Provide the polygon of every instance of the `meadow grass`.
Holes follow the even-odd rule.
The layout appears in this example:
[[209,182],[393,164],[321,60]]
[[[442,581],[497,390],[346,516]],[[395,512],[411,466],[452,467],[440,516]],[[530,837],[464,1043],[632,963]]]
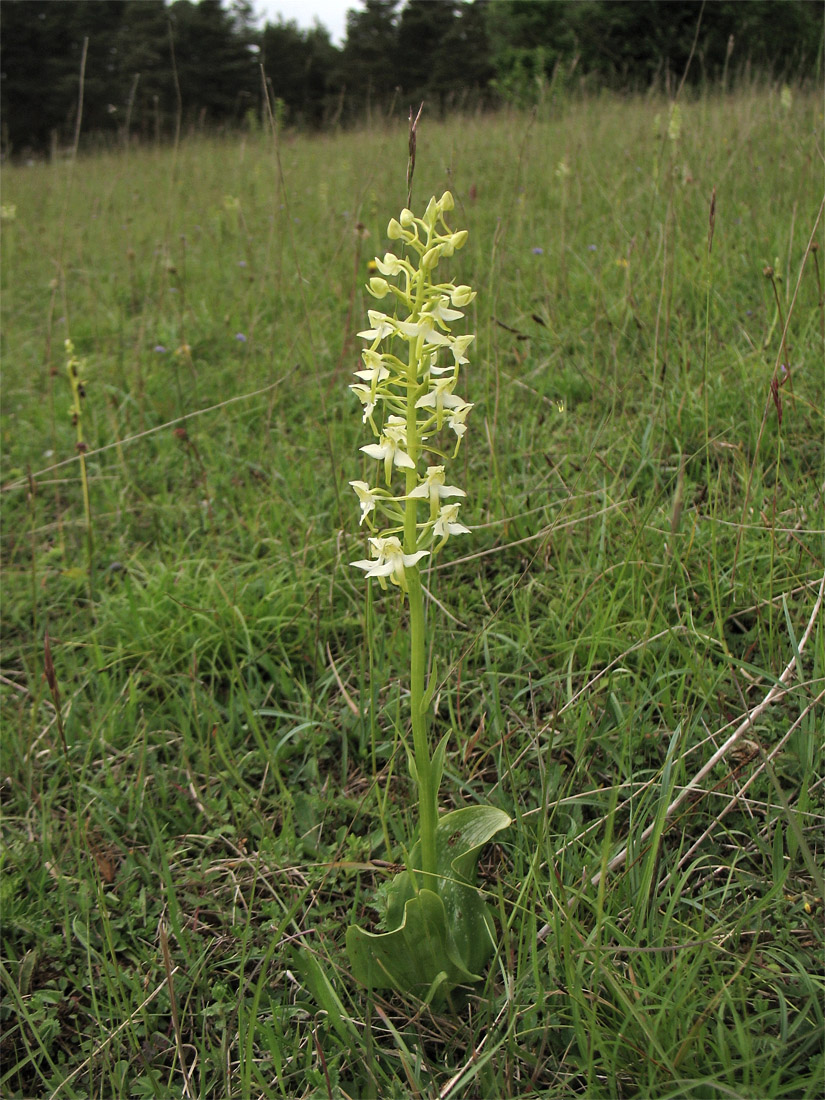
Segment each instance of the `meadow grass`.
[[[508,811],[516,825],[483,855],[481,883],[499,918],[499,947],[485,983],[470,992],[458,1016],[440,1016],[405,998],[368,996],[349,977],[342,942],[349,922],[365,920],[408,835],[410,787],[404,761],[406,628],[392,593],[371,595],[349,561],[365,555],[349,480],[363,476],[361,413],[348,389],[366,317],[366,261],[386,250],[385,224],[406,202],[406,118],[372,131],[317,137],[186,138],[177,149],[132,149],[77,161],[4,168],[3,280],[3,604],[2,1095],[10,1097],[820,1097],[823,1077],[823,739],[825,639],[820,611],[825,556],[821,101],[798,90],[790,105],[766,87],[683,102],[677,137],[665,101],[603,98],[549,104],[537,113],[421,123],[413,203],[451,188],[470,240],[449,271],[479,291],[467,317],[477,336],[463,393],[475,403],[462,460],[471,535],[453,541],[426,576],[438,680],[433,733],[452,729],[441,808],[482,799]],[[67,337],[86,364],[83,418],[91,527],[87,519],[63,345]]]

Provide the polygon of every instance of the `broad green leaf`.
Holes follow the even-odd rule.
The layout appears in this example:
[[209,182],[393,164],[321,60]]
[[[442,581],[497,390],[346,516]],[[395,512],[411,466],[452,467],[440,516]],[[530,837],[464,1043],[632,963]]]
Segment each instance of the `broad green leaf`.
[[[510,825],[510,819],[502,810],[485,806],[464,808],[442,816],[436,834],[436,874],[426,881],[420,871],[405,871],[396,876],[390,888],[386,918],[390,931],[376,934],[352,925],[347,934],[347,948],[354,976],[369,988],[392,988],[425,997],[428,993],[439,1004],[454,986],[482,980],[480,972],[495,948],[494,925],[486,904],[474,886],[479,852],[494,835]],[[411,852],[411,866],[415,867],[419,854],[417,844]]]
[[465,969],[451,951],[449,929],[444,904],[438,895],[426,888],[406,902],[401,926],[390,933],[371,934],[356,926],[351,926],[347,933],[347,948],[354,975],[369,988],[391,989],[414,993],[423,998],[443,970],[450,986],[479,980],[479,976]]

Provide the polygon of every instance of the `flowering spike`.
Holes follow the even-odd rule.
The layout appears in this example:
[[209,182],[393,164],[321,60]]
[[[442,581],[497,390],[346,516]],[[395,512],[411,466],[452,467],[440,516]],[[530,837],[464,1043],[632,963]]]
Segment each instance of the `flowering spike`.
[[384,488],[372,488],[373,481],[353,480],[350,484],[360,500],[360,522],[376,533],[370,540],[373,557],[352,563],[386,587],[387,579],[406,593],[408,575],[425,555],[436,551],[452,536],[470,530],[457,520],[459,503],[445,503],[445,498],[466,497],[463,489],[447,483],[444,465],[422,466],[423,454],[450,453],[453,433],[456,453],[466,430],[465,420],[473,405],[455,392],[461,367],[468,362],[466,353],[475,336],[471,334],[452,335],[452,327],[465,316],[460,309],[473,301],[476,293],[465,283],[436,282],[432,276],[437,264],[466,243],[467,231],[454,231],[444,222],[444,214],[455,208],[451,193],[445,192],[439,200],[431,198],[421,219],[405,208],[388,226],[388,237],[409,245],[405,257],[389,252],[377,259],[367,288],[376,299],[392,294],[397,306],[394,315],[368,309],[369,327],[357,334],[369,344],[362,352],[363,365],[354,371],[358,380],[349,387],[362,405],[362,417],[378,439],[359,448],[364,454],[382,464]]

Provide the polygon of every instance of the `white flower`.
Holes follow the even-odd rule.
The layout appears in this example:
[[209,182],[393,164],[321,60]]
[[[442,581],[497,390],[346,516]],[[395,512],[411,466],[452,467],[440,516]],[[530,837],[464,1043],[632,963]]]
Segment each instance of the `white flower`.
[[369,386],[358,384],[352,384],[349,388],[358,398],[364,406],[364,410],[362,421],[365,424],[371,416],[376,406],[376,396]]
[[350,562],[352,566],[365,570],[367,577],[377,577],[383,588],[386,588],[386,578],[406,591],[407,587],[405,569],[416,565],[420,559],[429,554],[426,550],[416,552],[412,554],[404,554],[400,540],[395,535],[385,538],[378,537],[369,539],[374,558]]
[[378,299],[383,299],[391,291],[386,279],[379,277],[374,277],[369,280],[368,289],[371,295]]
[[440,243],[427,250],[421,258],[419,266],[422,271],[435,267],[443,254],[447,256],[447,243]]
[[472,333],[453,338],[448,341],[455,361],[456,366],[467,363],[468,361],[464,354],[475,337]]
[[383,312],[372,310],[368,310],[368,318],[373,328],[359,332],[357,335],[362,338],[371,340],[377,342],[394,333],[394,329],[389,318]]
[[452,288],[450,295],[451,302],[455,306],[461,308],[471,303],[477,295],[466,283]]
[[446,539],[450,535],[465,533],[470,533],[470,529],[458,522],[457,517],[460,503],[443,505],[433,527],[433,534],[435,538]]
[[391,584],[407,592],[410,568],[417,578],[418,562],[429,553],[437,551],[451,536],[471,530],[458,520],[461,499],[466,497],[464,490],[446,483],[445,466],[429,466],[423,475],[419,473],[431,436],[448,426],[456,436],[455,455],[467,430],[466,419],[473,405],[454,392],[474,334],[453,335],[452,326],[466,316],[463,311],[476,297],[471,287],[434,278],[435,266],[466,244],[468,231],[453,232],[444,217],[455,207],[452,195],[445,191],[440,199],[432,198],[421,218],[405,208],[386,228],[390,241],[399,241],[398,252],[388,251],[376,259],[366,289],[376,299],[392,298],[391,313],[368,310],[368,327],[357,335],[366,341],[351,389],[358,398],[375,440],[359,449],[383,466],[383,474],[366,473],[369,481],[350,481],[360,503],[360,523],[369,531],[369,558],[351,563],[386,588]]
[[366,368],[354,371],[355,375],[360,378],[371,383],[374,391],[375,385],[389,377],[389,370],[384,366],[382,358],[378,353],[370,349],[367,349],[362,352],[362,358]]
[[409,498],[427,499],[430,504],[431,516],[435,516],[442,498],[454,496],[466,496],[465,492],[458,487],[445,484],[445,470],[444,465],[427,467],[426,480],[409,493]]
[[436,303],[430,304],[426,309],[426,314],[433,317],[436,322],[445,330],[449,331],[448,322],[465,316],[461,311],[448,308],[448,304],[450,300],[447,295],[441,295]]
[[443,375],[449,372],[452,376],[454,382],[457,381],[457,371],[455,363],[447,366],[437,366],[431,361],[426,370],[432,375]]
[[467,430],[465,422],[466,417],[473,406],[471,402],[458,407],[447,413],[449,425],[455,433],[459,442]]
[[385,479],[388,485],[391,480],[393,464],[400,468],[415,469],[415,464],[406,451],[406,427],[404,419],[398,416],[390,416],[378,443],[363,446],[359,449],[369,456],[384,462],[385,470]]
[[358,496],[361,508],[361,517],[359,523],[359,527],[368,516],[369,512],[375,509],[376,501],[376,496],[367,483],[359,480],[349,482],[350,486],[354,489]]
[[433,228],[440,212],[438,203],[433,195],[429,201],[423,217],[423,221],[428,227]]
[[425,313],[421,313],[417,321],[397,321],[398,332],[412,340],[423,336],[428,341],[439,334],[435,333],[434,325],[434,320],[432,316]]
[[437,425],[440,429],[443,422],[444,410],[459,409],[466,404],[464,399],[454,394],[451,389],[455,383],[454,377],[435,379],[429,392],[420,398],[416,403],[415,408],[431,408],[435,410]]
[[405,262],[401,260],[392,253],[388,252],[384,256],[383,261],[375,258],[376,267],[383,276],[397,276],[405,267]]
[[442,239],[442,243],[438,246],[440,250],[440,254],[447,258],[451,257],[456,249],[462,248],[468,239],[468,231],[463,230],[449,235],[446,239]]

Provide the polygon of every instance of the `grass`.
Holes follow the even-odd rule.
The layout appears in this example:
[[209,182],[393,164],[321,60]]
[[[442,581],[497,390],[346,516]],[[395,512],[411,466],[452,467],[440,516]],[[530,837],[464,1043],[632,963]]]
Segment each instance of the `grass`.
[[[517,825],[483,856],[481,882],[499,917],[500,950],[459,1016],[438,1016],[403,998],[368,998],[349,977],[342,943],[348,922],[372,919],[375,894],[410,832],[403,738],[406,630],[392,599],[365,600],[363,579],[346,564],[363,553],[349,480],[361,476],[361,420],[348,388],[366,312],[365,261],[385,249],[384,227],[406,200],[406,124],[322,138],[265,138],[186,138],[178,149],[135,149],[63,163],[4,168],[3,297],[3,659],[2,1096],[55,1097],[819,1097],[823,1078],[823,621],[823,337],[820,100],[798,88],[788,109],[773,88],[683,102],[679,140],[668,139],[666,102],[606,98],[554,104],[536,114],[421,123],[414,204],[449,186],[471,240],[450,271],[479,291],[469,319],[478,338],[464,391],[476,405],[462,457],[472,535],[452,542],[426,579],[438,666],[435,733],[452,729],[441,807],[485,799],[511,813]],[[67,336],[86,363],[83,422],[92,532],[88,530],[62,345]],[[704,775],[703,767],[738,727],[742,731]],[[709,203],[716,187],[713,245],[708,251]]]

